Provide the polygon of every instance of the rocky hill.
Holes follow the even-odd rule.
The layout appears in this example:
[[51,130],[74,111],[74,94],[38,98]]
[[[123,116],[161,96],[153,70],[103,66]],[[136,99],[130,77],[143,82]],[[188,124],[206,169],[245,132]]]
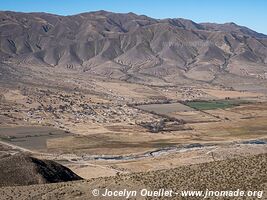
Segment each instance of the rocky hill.
[[67,168],[59,164],[52,161],[46,160],[41,160],[22,154],[16,154],[16,155],[4,157],[0,158],[0,187],[7,186],[27,185],[38,184],[50,183],[63,182],[68,181],[81,180],[82,178],[77,175]]

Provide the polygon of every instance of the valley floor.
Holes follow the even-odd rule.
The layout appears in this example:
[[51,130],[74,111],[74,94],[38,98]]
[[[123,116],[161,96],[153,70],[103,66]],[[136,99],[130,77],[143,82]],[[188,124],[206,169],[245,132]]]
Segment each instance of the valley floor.
[[[38,81],[34,80],[20,81],[15,84],[1,84],[0,89],[0,155],[13,154],[24,152],[41,159],[53,160],[69,168],[87,181],[42,185],[11,187],[0,189],[0,197],[4,199],[41,199],[88,199],[94,187],[104,188],[108,186],[117,187],[127,186],[137,188],[148,187],[156,190],[164,186],[177,190],[190,189],[189,180],[194,182],[194,189],[226,189],[226,181],[230,187],[247,189],[251,180],[255,180],[249,189],[263,189],[266,184],[266,167],[267,139],[267,98],[266,93],[254,91],[241,91],[215,85],[206,84],[187,86],[160,86],[132,83],[116,80],[105,80],[61,73],[56,77],[46,75]],[[231,176],[236,179],[231,183]],[[236,175],[231,169],[236,170]]]

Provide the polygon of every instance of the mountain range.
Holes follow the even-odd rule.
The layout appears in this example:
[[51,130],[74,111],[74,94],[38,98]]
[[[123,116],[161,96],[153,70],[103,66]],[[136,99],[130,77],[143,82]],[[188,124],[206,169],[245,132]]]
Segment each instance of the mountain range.
[[190,20],[178,18],[172,19],[155,19],[142,15],[131,13],[122,14],[103,11],[90,12],[69,16],[62,16],[45,13],[23,13],[7,11],[1,11],[0,16],[0,58],[2,63],[14,63],[18,65],[26,65],[56,68],[68,71],[76,71],[102,77],[139,82],[148,78],[156,78],[165,82],[177,84],[191,81],[213,83],[228,82],[228,77],[232,81],[242,79],[246,80],[250,79],[263,81],[267,80],[267,36],[234,23],[217,24],[213,23],[196,23]]

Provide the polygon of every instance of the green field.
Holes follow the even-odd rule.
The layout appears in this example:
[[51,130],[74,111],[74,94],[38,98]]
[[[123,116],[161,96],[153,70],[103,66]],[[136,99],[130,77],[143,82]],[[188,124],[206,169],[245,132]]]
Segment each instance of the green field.
[[223,109],[232,107],[237,106],[245,102],[237,101],[229,101],[226,100],[222,101],[195,101],[187,102],[184,104],[192,108],[199,110],[206,110],[219,109]]

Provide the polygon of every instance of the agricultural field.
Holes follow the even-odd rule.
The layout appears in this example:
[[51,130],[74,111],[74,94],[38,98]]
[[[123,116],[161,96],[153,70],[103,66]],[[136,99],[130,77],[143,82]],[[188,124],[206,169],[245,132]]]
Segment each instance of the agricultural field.
[[57,129],[50,127],[35,126],[31,126],[29,127],[25,126],[23,127],[1,127],[0,130],[0,137],[1,141],[27,149],[35,151],[47,151],[47,145],[48,141],[53,139],[56,138],[62,138],[73,135],[69,133],[59,129]]
[[138,108],[147,111],[165,115],[168,114],[175,112],[190,111],[195,110],[187,106],[180,103],[164,103],[162,104],[154,104],[140,105],[136,107]]
[[213,101],[190,101],[185,103],[185,105],[186,105],[197,110],[207,110],[220,109],[224,109],[233,107],[248,103],[249,102],[238,100],[215,100]]

